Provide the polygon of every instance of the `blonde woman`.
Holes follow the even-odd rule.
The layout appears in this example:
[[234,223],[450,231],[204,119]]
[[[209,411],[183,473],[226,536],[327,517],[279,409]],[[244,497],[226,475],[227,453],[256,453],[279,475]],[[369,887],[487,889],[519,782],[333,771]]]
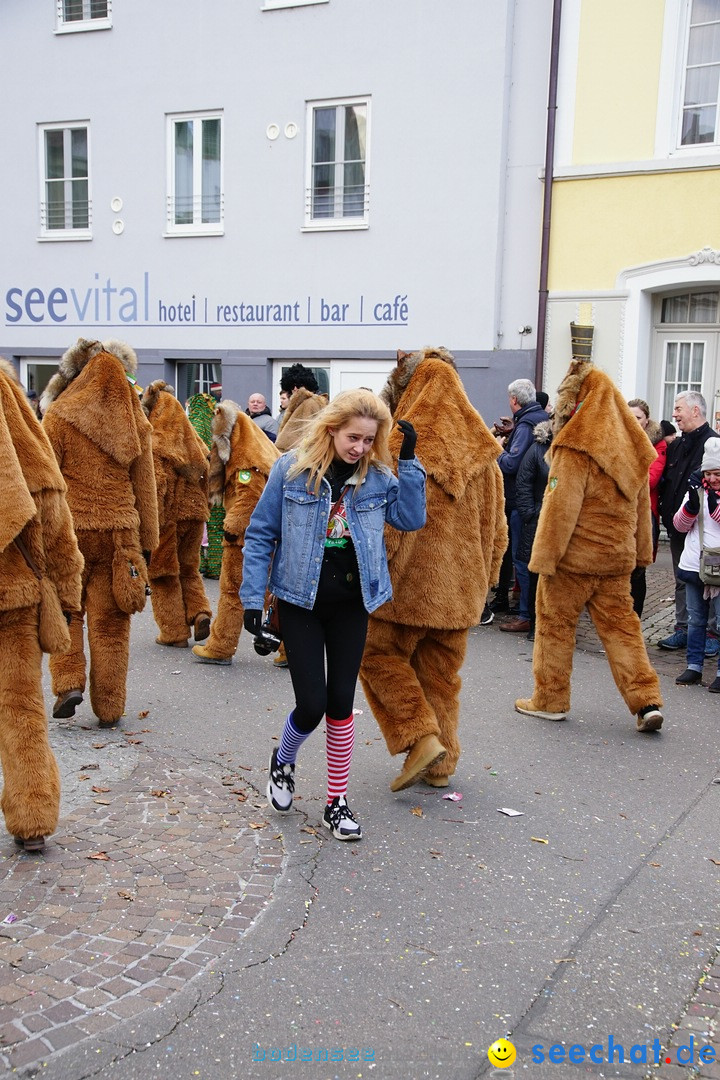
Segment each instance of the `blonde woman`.
[[410,422],[399,420],[404,436],[396,478],[389,466],[388,435],[393,421],[386,405],[371,391],[361,389],[344,391],[315,417],[302,444],[277,460],[245,533],[243,581],[240,592],[246,629],[255,636],[260,629],[266,587],[277,596],[281,629],[295,695],[295,706],[286,720],[280,745],[271,751],[267,799],[275,811],[287,814],[293,805],[295,760],[300,746],[326,716],[328,791],[323,823],[338,840],[360,840],[362,830],[348,806],[346,796],[354,738],[353,699],[367,631],[368,615],[392,597],[384,539],[385,522],[402,531],[417,531],[425,522],[425,471],[414,455],[416,434]]

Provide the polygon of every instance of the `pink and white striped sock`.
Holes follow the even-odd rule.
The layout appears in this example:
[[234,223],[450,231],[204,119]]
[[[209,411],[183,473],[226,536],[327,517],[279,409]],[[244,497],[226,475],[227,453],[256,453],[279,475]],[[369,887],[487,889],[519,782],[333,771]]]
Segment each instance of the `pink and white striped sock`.
[[354,718],[352,714],[344,720],[335,720],[326,715],[326,735],[328,782],[328,792],[327,799],[329,805],[335,797],[346,797],[349,773],[354,743]]

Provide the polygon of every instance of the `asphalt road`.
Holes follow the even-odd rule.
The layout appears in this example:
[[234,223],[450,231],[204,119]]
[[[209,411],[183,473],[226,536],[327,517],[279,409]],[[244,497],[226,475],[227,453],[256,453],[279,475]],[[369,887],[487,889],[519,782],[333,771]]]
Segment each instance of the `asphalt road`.
[[[720,700],[701,687],[678,688],[662,674],[666,722],[659,735],[638,735],[600,653],[576,652],[571,717],[558,725],[515,714],[512,701],[532,691],[530,642],[490,627],[472,630],[463,679],[461,734],[463,750],[456,775],[445,792],[421,784],[393,796],[388,785],[402,763],[389,757],[361,690],[349,801],[365,832],[361,844],[339,844],[321,826],[325,777],[324,736],[321,729],[303,746],[297,772],[296,813],[269,817],[287,855],[273,900],[223,965],[196,978],[169,1003],[126,1022],[120,1032],[51,1059],[40,1073],[49,1080],[101,1076],[114,1080],[304,1076],[310,1078],[439,1078],[592,1076],[637,1078],[646,1073],[639,1064],[535,1064],[530,1047],[620,1042],[626,1047],[667,1041],[720,941],[718,898],[720,807],[718,732]],[[200,765],[211,776],[242,768],[245,780],[264,793],[269,753],[292,699],[289,675],[256,655],[246,634],[231,668],[196,665],[188,651],[161,648],[149,609],[134,620],[126,728],[145,712],[143,747],[118,739],[103,749],[106,768],[128,776],[148,747]],[[64,772],[66,810],[86,796],[74,777],[98,732],[85,704],[74,721],[55,726],[53,739]],[[490,1066],[486,1048],[500,1036],[509,1036],[518,1051],[515,1065],[501,1070]],[[516,809],[523,816],[505,817],[498,808]],[[218,583],[207,583],[214,605]]]

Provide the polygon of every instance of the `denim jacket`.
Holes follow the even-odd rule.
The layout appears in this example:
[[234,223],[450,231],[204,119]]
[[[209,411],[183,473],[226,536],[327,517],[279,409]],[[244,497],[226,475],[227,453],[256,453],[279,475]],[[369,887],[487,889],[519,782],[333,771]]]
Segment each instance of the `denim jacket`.
[[[308,473],[303,473],[288,481],[287,474],[297,457],[291,450],[276,461],[245,532],[243,554],[243,577],[239,596],[245,609],[263,609],[266,587],[281,599],[307,609],[314,607],[320,577],[331,501],[330,485],[324,478],[318,495],[307,488]],[[384,467],[371,465],[361,487],[345,497],[347,520],[357,557],[363,603],[369,613],[393,597],[384,539],[384,523],[406,532],[422,529],[426,518],[425,471],[416,458],[398,461],[398,478]],[[271,563],[270,581],[267,573]]]

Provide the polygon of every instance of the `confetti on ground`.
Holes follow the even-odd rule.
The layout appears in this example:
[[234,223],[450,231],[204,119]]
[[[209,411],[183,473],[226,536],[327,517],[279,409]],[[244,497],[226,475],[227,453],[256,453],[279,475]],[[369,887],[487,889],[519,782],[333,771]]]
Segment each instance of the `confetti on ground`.
[[497,808],[497,811],[506,816],[511,817],[520,816],[524,816],[524,812],[520,812],[511,808],[504,807],[506,808]]
[[453,792],[451,793],[445,794],[441,797],[444,799],[453,801],[458,802],[462,800],[462,794],[458,792]]
[[547,844],[550,842],[546,839],[532,836],[531,841],[543,844]]

